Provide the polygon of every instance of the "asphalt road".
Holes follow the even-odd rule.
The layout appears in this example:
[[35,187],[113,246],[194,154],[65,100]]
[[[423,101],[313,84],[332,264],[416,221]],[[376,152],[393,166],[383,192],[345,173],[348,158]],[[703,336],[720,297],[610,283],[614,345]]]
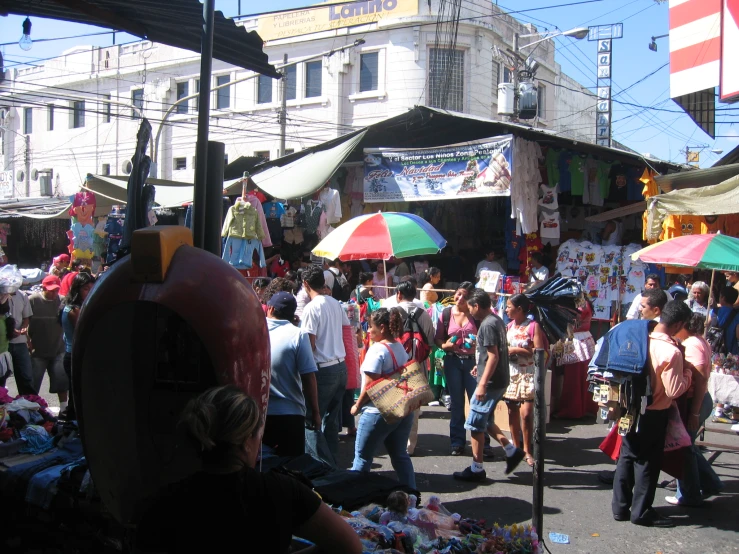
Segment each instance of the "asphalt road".
[[[597,480],[598,471],[613,469],[615,465],[597,448],[606,432],[605,426],[584,419],[577,421],[552,421],[548,426],[545,445],[544,540],[551,554],[584,553],[721,554],[739,551],[739,454],[721,453],[713,465],[725,485],[722,495],[709,499],[701,508],[684,508],[668,505],[663,498],[675,493],[658,488],[654,505],[662,514],[672,516],[677,524],[674,529],[650,529],[612,520],[610,507],[611,489]],[[443,407],[424,407],[419,424],[419,442],[413,461],[418,486],[424,498],[436,493],[448,509],[467,517],[505,524],[531,521],[532,471],[523,461],[511,476],[504,476],[503,450],[497,447],[495,461],[486,460],[487,483],[472,484],[455,481],[450,474],[469,465],[472,456],[469,446],[464,457],[449,456],[448,422],[450,413]],[[352,463],[354,443],[352,438],[341,437],[339,464],[348,468]],[[390,461],[384,452],[378,452],[372,469],[395,477]],[[739,436],[711,436],[710,441],[739,447]],[[569,545],[553,544],[548,538],[549,531],[569,535]],[[58,406],[57,396],[48,394],[48,378],[44,379],[41,394],[53,406]],[[8,383],[11,394],[15,394],[15,385],[11,378]],[[662,473],[660,481],[671,479]]]

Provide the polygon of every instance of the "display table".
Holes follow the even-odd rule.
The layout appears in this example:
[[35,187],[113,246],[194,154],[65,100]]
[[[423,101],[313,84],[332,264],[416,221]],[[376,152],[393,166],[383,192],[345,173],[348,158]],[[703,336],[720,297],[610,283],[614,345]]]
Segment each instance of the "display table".
[[739,377],[712,372],[709,377],[708,390],[712,398],[714,403],[729,404],[733,406],[739,406]]

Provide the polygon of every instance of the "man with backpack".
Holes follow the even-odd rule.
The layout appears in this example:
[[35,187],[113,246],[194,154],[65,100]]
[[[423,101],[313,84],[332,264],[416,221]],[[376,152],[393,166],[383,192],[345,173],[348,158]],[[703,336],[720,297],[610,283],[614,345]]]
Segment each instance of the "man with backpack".
[[324,278],[327,289],[331,292],[331,296],[335,299],[344,302],[348,301],[352,292],[347,280],[339,267],[340,261],[339,259],[327,261],[327,265],[324,270]]
[[[413,300],[416,296],[416,287],[411,281],[403,281],[396,288],[396,294],[397,306],[403,311],[403,329],[399,339],[411,359],[424,366],[429,355],[435,332],[432,320],[428,313],[414,304]],[[407,447],[408,454],[413,455],[417,443],[418,429],[418,422],[420,415],[420,408],[414,412],[414,419]]]
[[[659,321],[647,340],[648,345],[640,345],[648,351],[646,368],[649,378],[649,389],[643,393],[644,399],[634,412],[635,416],[623,438],[613,484],[612,513],[616,521],[630,521],[636,525],[652,527],[671,527],[675,524],[669,518],[663,517],[652,508],[661,466],[668,423],[668,415],[673,401],[689,389],[692,378],[691,366],[684,364],[684,356],[677,342],[672,338],[688,324],[692,316],[692,311],[684,302],[671,301],[666,304]],[[625,345],[625,350],[634,351],[633,346]],[[651,403],[645,402],[651,390]]]

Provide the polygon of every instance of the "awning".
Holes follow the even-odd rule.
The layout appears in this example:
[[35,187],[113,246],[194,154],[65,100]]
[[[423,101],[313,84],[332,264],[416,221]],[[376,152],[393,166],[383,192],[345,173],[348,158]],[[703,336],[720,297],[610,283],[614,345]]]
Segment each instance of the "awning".
[[2,200],[0,200],[0,219],[22,217],[26,217],[34,219],[69,218],[68,211],[71,204],[67,197],[49,197],[31,198],[24,197]]
[[[0,15],[14,14],[23,16],[40,17],[88,24],[126,32],[148,40],[200,53],[203,28],[203,5],[197,0],[169,0],[156,2],[149,0],[76,0],[54,1],[24,0],[0,0]],[[256,32],[247,32],[243,26],[237,26],[234,21],[223,16],[220,11],[215,11],[214,24],[213,57],[227,63],[276,78],[281,76],[268,61],[268,56],[262,51],[263,41]]]
[[[109,207],[116,204],[127,204],[127,190],[128,176],[109,176],[95,175],[88,178],[82,188],[92,191],[97,195],[97,207],[105,206]],[[153,178],[147,178],[145,183],[155,185],[155,204],[160,207],[182,207],[182,205],[192,201],[194,188],[192,183],[179,182]]]
[[644,212],[647,206],[646,201],[641,201],[629,205],[606,211],[596,215],[590,216],[585,218],[586,221],[591,222],[599,223],[635,214]]
[[656,176],[655,180],[661,191],[666,193],[674,190],[685,189],[693,189],[701,187],[716,185],[726,180],[739,174],[739,164],[729,164],[731,165],[717,166],[708,168]]
[[[330,148],[318,150],[313,149],[300,156],[291,155],[275,160],[272,166],[251,176],[251,178],[261,190],[274,197],[281,199],[302,198],[310,196],[321,188],[331,177],[365,136],[367,129],[363,129],[333,140]],[[227,195],[240,194],[242,185],[240,180],[225,189]],[[282,161],[282,165],[277,164]]]
[[661,234],[663,220],[669,215],[700,215],[707,216],[739,213],[739,176],[735,176],[719,184],[700,188],[681,191],[677,190],[650,198],[648,202],[648,221],[647,238],[657,238]]

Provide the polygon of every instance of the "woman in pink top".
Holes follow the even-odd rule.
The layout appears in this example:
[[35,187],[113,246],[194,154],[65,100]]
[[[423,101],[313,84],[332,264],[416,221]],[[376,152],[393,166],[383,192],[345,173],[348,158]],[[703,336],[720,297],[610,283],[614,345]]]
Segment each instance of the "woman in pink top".
[[[697,431],[712,409],[712,399],[707,393],[708,381],[712,367],[712,352],[710,344],[703,338],[705,314],[694,313],[689,324],[676,336],[683,341],[685,363],[693,366],[692,383],[686,394],[687,399],[683,404],[678,400],[678,405],[684,409],[683,420],[694,444]],[[705,497],[718,493],[723,487],[719,478],[701,452],[693,445],[690,452],[686,454],[683,478],[677,481],[677,491],[675,496],[669,496],[664,499],[672,505],[693,506],[700,505]]]
[[471,373],[475,365],[475,357],[477,326],[469,311],[466,299],[474,289],[472,282],[462,282],[454,295],[455,305],[443,310],[436,327],[435,344],[445,352],[444,361],[444,371],[451,404],[450,435],[452,456],[464,454],[466,442],[464,394],[471,400],[477,386],[476,379]]

